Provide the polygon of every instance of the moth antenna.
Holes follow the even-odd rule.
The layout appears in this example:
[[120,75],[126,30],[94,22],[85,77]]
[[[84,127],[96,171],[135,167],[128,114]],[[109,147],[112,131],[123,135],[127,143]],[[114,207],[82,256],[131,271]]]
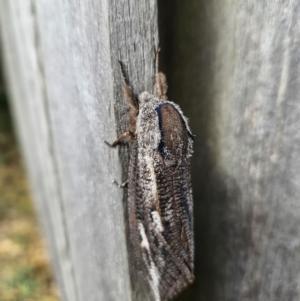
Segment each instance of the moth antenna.
[[139,108],[139,103],[137,95],[135,94],[131,85],[130,84],[129,78],[127,72],[126,72],[124,63],[122,61],[118,60],[119,64],[120,64],[121,70],[125,83],[123,87],[123,92],[126,98],[127,104],[128,105],[130,109],[129,126],[129,130],[133,133],[135,133],[136,127],[136,118],[138,114]]
[[159,72],[159,53],[161,49],[160,48],[159,46],[156,50],[155,58],[156,62],[156,66],[155,73],[158,74]]
[[129,81],[127,72],[126,72],[124,63],[122,61],[118,60],[118,62],[119,62],[122,74],[124,80],[126,85],[129,86],[130,86],[130,82]]

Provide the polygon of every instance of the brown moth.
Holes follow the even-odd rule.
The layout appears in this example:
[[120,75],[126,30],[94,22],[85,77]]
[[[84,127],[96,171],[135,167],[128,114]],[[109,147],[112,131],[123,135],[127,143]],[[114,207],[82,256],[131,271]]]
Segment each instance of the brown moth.
[[133,250],[137,268],[147,282],[152,291],[155,301],[163,301],[171,299],[194,280],[194,244],[193,221],[193,202],[190,169],[190,158],[192,153],[193,139],[187,120],[178,105],[168,100],[166,95],[167,89],[166,76],[158,71],[157,51],[156,58],[156,97],[147,92],[141,93],[138,97],[134,94],[125,73],[123,64],[120,62],[124,78],[126,83],[123,89],[130,111],[129,130],[121,135],[111,146],[115,146],[122,142],[127,142],[130,146],[130,160],[128,180],[128,208],[130,240]]

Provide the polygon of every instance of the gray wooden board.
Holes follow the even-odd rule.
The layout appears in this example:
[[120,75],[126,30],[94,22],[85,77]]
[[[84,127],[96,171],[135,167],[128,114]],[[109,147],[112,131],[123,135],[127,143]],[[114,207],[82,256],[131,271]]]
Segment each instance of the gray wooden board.
[[[190,120],[196,143],[192,164],[195,206],[196,253],[196,284],[181,296],[181,300],[279,300],[299,300],[300,271],[299,248],[300,209],[299,110],[299,3],[295,1],[222,1],[176,1],[159,1],[162,60],[168,76],[171,100],[179,103]],[[120,300],[141,299],[138,290],[132,290],[129,279],[122,201],[124,194],[110,183],[114,178],[120,182],[126,179],[127,149],[113,150],[104,147],[103,140],[113,140],[126,129],[127,111],[121,90],[122,80],[117,60],[121,59],[125,64],[136,92],[153,89],[154,48],[158,45],[155,1],[58,1],[0,0],[0,11],[4,54],[14,114],[41,218],[49,243],[58,281],[65,300]]]
[[[125,176],[121,169],[122,163],[126,169],[127,152],[113,150],[104,145],[104,140],[113,141],[121,131],[126,128],[127,110],[121,91],[123,85],[117,60],[121,58],[128,67],[129,75],[137,89],[153,89],[154,49],[157,44],[156,5],[154,1],[145,2],[105,1],[31,1],[27,0],[11,1],[2,0],[0,4],[1,27],[7,77],[15,120],[41,220],[44,226],[63,300],[77,301],[82,300],[131,300],[131,291],[122,200],[124,192],[111,183],[113,179],[121,181]],[[127,32],[128,25],[131,31]]]
[[299,59],[300,39],[300,1],[169,1],[159,2],[160,30],[162,54],[170,86],[170,98],[181,105],[185,113],[190,119],[196,145],[192,163],[193,168],[192,175],[194,191],[196,243],[196,282],[194,288],[183,296],[188,300],[221,300],[232,301],[248,300],[259,301],[300,300],[300,235],[300,101],[300,63]]

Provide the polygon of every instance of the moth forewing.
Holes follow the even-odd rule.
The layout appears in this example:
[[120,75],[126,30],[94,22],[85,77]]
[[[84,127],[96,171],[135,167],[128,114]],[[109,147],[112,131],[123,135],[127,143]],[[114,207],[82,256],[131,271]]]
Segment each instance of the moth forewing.
[[194,279],[194,263],[193,220],[192,213],[193,209],[189,159],[192,149],[193,140],[185,118],[178,106],[171,102],[158,99],[151,95],[143,93],[140,97],[140,110],[137,119],[137,139],[139,174],[138,172],[139,182],[142,188],[138,202],[142,204],[143,218],[138,220],[138,224],[143,224],[143,233],[139,233],[141,240],[141,252],[146,260],[148,273],[147,278],[153,290],[159,292],[160,300],[168,300],[177,294]]

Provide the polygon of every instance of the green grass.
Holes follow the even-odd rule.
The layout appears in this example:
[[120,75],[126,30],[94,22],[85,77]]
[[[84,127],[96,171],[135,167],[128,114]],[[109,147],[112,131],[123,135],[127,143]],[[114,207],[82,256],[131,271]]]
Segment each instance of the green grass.
[[15,299],[20,301],[24,301],[35,294],[39,285],[38,281],[35,276],[33,269],[27,266],[23,266],[25,267],[18,267],[13,278],[6,281],[4,285],[4,289],[15,292]]

